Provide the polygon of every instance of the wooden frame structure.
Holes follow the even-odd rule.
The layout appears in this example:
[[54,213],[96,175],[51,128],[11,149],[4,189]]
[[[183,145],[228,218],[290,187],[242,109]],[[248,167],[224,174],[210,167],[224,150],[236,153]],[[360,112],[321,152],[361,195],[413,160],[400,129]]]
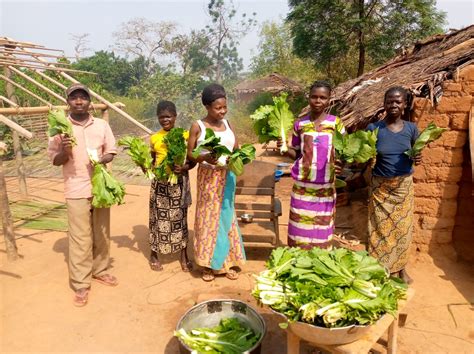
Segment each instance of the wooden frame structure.
[[[71,84],[80,82],[69,74],[78,73],[96,75],[92,73],[73,69],[69,63],[63,63],[59,60],[66,58],[62,50],[48,48],[44,46],[28,42],[20,42],[7,37],[0,37],[0,66],[3,66],[3,73],[0,73],[0,79],[5,85],[6,97],[0,94],[0,123],[8,126],[12,131],[14,153],[18,171],[20,195],[25,198],[27,197],[26,179],[25,170],[22,159],[20,136],[30,139],[33,134],[11,120],[8,116],[18,116],[36,113],[46,113],[52,108],[67,109],[65,97],[52,90],[34,78],[31,73],[38,76],[64,91],[68,87],[47,74],[53,71]],[[6,184],[1,164],[0,166],[0,204],[2,208],[2,220],[7,247],[8,259],[17,259],[11,217],[6,190]],[[99,103],[92,103],[92,108],[101,110],[103,119],[108,120],[109,114],[109,109],[114,111],[150,135],[151,130],[139,122],[123,110],[124,105],[120,103],[112,103],[94,91],[90,90],[91,98],[97,100]],[[20,90],[25,93],[35,101],[41,103],[41,106],[29,107],[20,107],[15,96],[15,89]],[[35,86],[48,95],[49,99],[39,96],[14,79],[19,78]],[[0,150],[0,156],[4,153]]]

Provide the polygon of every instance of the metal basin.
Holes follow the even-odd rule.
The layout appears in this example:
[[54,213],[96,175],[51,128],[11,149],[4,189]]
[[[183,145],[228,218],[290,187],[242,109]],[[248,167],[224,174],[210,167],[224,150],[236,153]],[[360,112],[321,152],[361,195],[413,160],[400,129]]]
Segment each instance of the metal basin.
[[[260,335],[260,338],[254,346],[243,354],[259,354],[262,342],[266,332],[266,326],[262,317],[258,314],[256,310],[242,301],[230,299],[216,299],[203,302],[196,305],[189,309],[181,318],[176,326],[176,330],[183,328],[187,331],[201,327],[213,327],[218,325],[221,319],[233,317],[237,318],[251,328],[255,333]],[[180,353],[196,353],[183,342],[179,338],[180,348]]]

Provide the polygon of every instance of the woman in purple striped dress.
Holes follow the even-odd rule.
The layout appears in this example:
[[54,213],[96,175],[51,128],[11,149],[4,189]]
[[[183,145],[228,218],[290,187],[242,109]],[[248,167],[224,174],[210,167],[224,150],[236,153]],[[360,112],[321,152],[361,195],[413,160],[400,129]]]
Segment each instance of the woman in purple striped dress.
[[329,106],[331,91],[331,87],[326,81],[317,81],[310,87],[309,100],[310,112],[295,122],[292,136],[291,145],[286,155],[295,160],[291,170],[291,174],[294,180],[294,185],[291,193],[290,210],[288,229],[288,245],[304,248],[320,247],[325,248],[330,245],[334,230],[334,222],[336,198],[335,179],[335,174],[340,173],[340,164],[336,163],[334,149],[332,141],[335,130],[344,132],[344,128],[338,117],[326,113]]

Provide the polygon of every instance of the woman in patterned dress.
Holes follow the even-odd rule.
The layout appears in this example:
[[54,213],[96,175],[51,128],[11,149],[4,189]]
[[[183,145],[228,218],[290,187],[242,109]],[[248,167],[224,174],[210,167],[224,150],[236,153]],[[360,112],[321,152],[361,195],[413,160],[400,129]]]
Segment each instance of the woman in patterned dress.
[[227,120],[223,118],[227,112],[227,103],[225,89],[221,86],[214,83],[204,88],[202,95],[202,102],[207,111],[206,117],[193,123],[190,130],[188,145],[188,158],[199,163],[197,174],[197,198],[194,237],[194,255],[196,264],[203,267],[202,280],[207,281],[213,281],[216,274],[224,274],[229,279],[234,280],[238,278],[237,268],[245,263],[245,254],[241,235],[237,222],[234,204],[236,181],[236,175],[226,168],[226,157],[222,156],[219,160],[209,152],[204,153],[196,158],[192,158],[192,150],[205,139],[205,130],[210,127],[221,140],[220,144],[225,146],[231,151],[239,146],[235,135]]
[[[310,110],[309,114],[297,120],[294,124],[291,146],[285,154],[295,160],[291,170],[291,175],[294,181],[290,202],[290,212],[288,228],[288,245],[304,248],[320,247],[325,248],[330,245],[333,236],[336,199],[335,174],[341,172],[341,165],[335,161],[335,154],[332,142],[334,133],[337,129],[344,134],[344,128],[338,117],[326,113],[329,106],[331,91],[331,87],[326,81],[317,81],[310,87],[309,100]],[[281,147],[281,140],[276,144]]]
[[407,91],[401,87],[393,87],[386,91],[384,101],[384,107],[386,114],[384,120],[369,125],[367,129],[372,131],[378,128],[377,141],[377,154],[375,166],[372,171],[371,188],[369,203],[369,240],[368,249],[370,254],[376,258],[393,274],[399,276],[407,282],[412,282],[405,270],[408,258],[409,248],[412,239],[414,198],[413,193],[413,162],[417,165],[422,161],[419,154],[412,160],[405,154],[413,145],[419,134],[417,127],[414,123],[402,119],[407,105]]
[[[166,181],[161,181],[155,178],[151,183],[149,209],[149,228],[150,232],[149,239],[151,251],[149,263],[152,270],[161,271],[163,267],[158,258],[158,254],[168,254],[180,252],[180,260],[182,271],[189,272],[192,268],[192,264],[188,258],[187,253],[188,232],[187,217],[187,211],[191,201],[191,197],[188,172],[195,164],[187,160],[184,165],[174,167],[174,172],[179,175],[177,184],[173,185]],[[162,129],[151,136],[150,140],[153,159],[155,164],[160,163],[166,156],[166,146],[163,139],[174,126],[177,115],[176,108],[173,102],[167,101],[159,101],[157,108],[157,114],[159,123]]]

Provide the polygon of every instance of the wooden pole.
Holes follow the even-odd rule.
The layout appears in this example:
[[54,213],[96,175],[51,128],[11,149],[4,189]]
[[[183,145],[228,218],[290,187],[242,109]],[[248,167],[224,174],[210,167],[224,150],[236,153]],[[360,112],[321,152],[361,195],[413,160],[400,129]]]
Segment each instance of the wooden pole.
[[[51,108],[67,110],[67,105],[60,105],[58,106],[49,106],[27,107],[16,107],[0,108],[0,114],[7,115],[27,115],[47,113],[49,112]],[[101,103],[94,103],[90,106],[95,110],[101,110],[107,109],[108,105]],[[124,103],[118,102],[112,104],[121,108],[125,107]]]
[[13,229],[13,225],[7,192],[6,183],[5,177],[3,169],[3,159],[2,155],[6,152],[6,144],[0,142],[0,200],[3,234],[4,234],[7,257],[9,261],[15,261],[18,257],[18,253]]
[[0,122],[4,123],[6,125],[13,131],[15,131],[19,134],[28,139],[31,139],[33,136],[33,134],[16,123],[12,121],[6,117],[0,114]]
[[56,93],[37,81],[25,74],[19,70],[11,66],[8,66],[9,69],[33,84],[42,89],[49,94],[64,103],[67,103],[65,98]]
[[3,96],[0,95],[0,100],[1,100],[9,104],[10,106],[15,107],[19,107],[19,105]]
[[[0,78],[5,80],[7,85],[11,84],[12,85],[27,93],[38,100],[47,105],[53,106],[52,105],[52,104],[46,100],[27,89],[22,86],[9,78],[9,77],[2,75],[0,75]],[[7,67],[5,67],[5,72],[10,72],[9,68]]]
[[[28,199],[28,194],[26,182],[26,178],[25,169],[22,157],[22,150],[21,145],[20,138],[16,130],[12,129],[13,146],[15,158],[17,169],[19,186],[19,190],[21,198]],[[5,77],[6,81],[5,85],[7,98],[13,102],[17,103],[16,98],[14,94],[14,89],[12,85],[12,81],[8,78],[11,76],[11,72],[7,66],[4,69],[5,76],[0,75],[0,77]]]

